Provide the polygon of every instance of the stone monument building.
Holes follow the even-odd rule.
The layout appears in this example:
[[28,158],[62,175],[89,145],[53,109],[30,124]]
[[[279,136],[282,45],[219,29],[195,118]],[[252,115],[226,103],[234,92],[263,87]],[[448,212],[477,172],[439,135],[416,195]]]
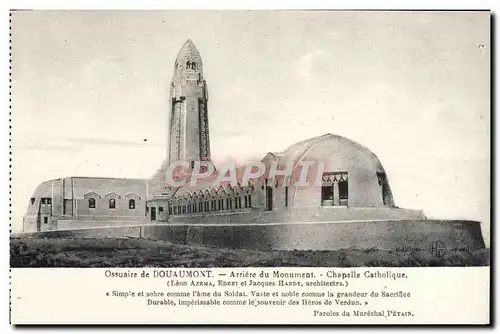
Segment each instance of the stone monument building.
[[[326,134],[296,143],[282,152],[268,153],[262,160],[265,166],[273,164],[291,166],[295,171],[301,163],[324,163],[320,185],[299,187],[277,180],[270,184],[268,179],[263,178],[247,185],[228,185],[214,184],[214,178],[209,178],[194,186],[187,183],[180,187],[170,188],[166,182],[166,172],[169,166],[180,161],[187,161],[192,170],[195,161],[210,161],[210,135],[208,111],[208,88],[203,73],[203,63],[200,53],[191,40],[186,40],[175,61],[173,76],[170,87],[168,135],[170,139],[166,159],[156,174],[150,179],[129,179],[70,177],[47,181],[38,186],[30,200],[28,210],[24,219],[24,232],[153,223],[180,222],[245,222],[261,212],[273,212],[275,219],[288,220],[312,220],[341,221],[375,219],[426,219],[420,210],[403,209],[396,207],[385,170],[376,155],[367,148],[346,138],[332,134]],[[212,130],[217,131],[217,125]]]

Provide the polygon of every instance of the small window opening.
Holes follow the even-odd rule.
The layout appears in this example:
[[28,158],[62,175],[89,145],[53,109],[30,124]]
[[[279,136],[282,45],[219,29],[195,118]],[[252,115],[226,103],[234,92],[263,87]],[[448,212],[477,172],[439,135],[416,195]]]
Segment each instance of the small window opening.
[[348,181],[346,180],[341,180],[338,185],[339,187],[339,193],[340,205],[344,205],[342,206],[348,205]]
[[334,205],[333,200],[334,199],[333,184],[329,183],[322,185],[321,194],[321,202],[322,206],[332,206]]

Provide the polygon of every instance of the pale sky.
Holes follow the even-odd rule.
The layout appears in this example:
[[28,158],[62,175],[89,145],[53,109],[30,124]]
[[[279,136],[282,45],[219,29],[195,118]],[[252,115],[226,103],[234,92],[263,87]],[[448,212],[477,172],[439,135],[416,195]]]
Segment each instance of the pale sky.
[[281,151],[298,141],[327,133],[342,135],[368,147],[377,154],[385,167],[397,206],[423,210],[429,218],[478,220],[482,222],[485,236],[489,239],[490,155],[490,20],[488,12],[388,12],[372,12],[184,11],[34,11],[15,13],[12,18],[12,92],[13,208],[12,229],[20,231],[28,200],[38,184],[48,179],[71,176],[95,176],[145,178],[151,177],[166,156],[169,86],[177,53],[187,38],[192,39],[201,54],[210,97],[208,105],[212,156],[215,161],[261,158],[269,151]]

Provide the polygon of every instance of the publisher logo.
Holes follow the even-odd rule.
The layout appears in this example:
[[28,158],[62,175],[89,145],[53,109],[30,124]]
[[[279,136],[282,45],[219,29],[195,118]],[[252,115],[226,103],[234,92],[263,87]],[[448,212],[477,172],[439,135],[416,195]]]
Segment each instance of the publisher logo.
[[429,247],[429,252],[433,255],[437,257],[441,257],[444,256],[446,249],[445,245],[442,241],[438,240],[431,243]]

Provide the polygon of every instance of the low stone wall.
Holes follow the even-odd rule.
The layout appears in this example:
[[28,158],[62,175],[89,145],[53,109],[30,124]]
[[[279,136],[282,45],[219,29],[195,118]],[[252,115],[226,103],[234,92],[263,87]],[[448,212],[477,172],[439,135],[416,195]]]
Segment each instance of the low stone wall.
[[470,221],[440,220],[388,220],[386,221],[368,221],[301,223],[290,224],[276,223],[264,225],[246,224],[231,225],[199,224],[183,224],[145,225],[125,227],[63,231],[53,231],[21,234],[22,237],[51,238],[77,237],[86,238],[140,238],[229,248],[242,248],[266,250],[327,250],[350,249],[370,249],[404,251],[420,251],[444,249],[469,250],[481,249],[485,247],[479,222]]
[[362,208],[350,207],[315,207],[313,208],[289,208],[271,211],[258,211],[249,209],[245,209],[237,211],[226,211],[184,215],[174,215],[169,217],[169,223],[194,224],[249,224],[288,223],[311,222],[325,222],[367,220],[392,220],[401,219],[405,220],[416,219],[425,219],[425,216],[421,210],[404,209],[385,207]]
[[174,243],[186,243],[189,229],[190,229],[188,225],[181,225],[161,224],[156,225],[143,225],[141,228],[141,237],[145,239],[160,240],[168,241]]
[[127,220],[116,220],[59,220],[57,226],[58,224],[58,230],[87,229],[92,228],[107,228],[119,226],[133,226],[142,224],[141,219]]
[[17,233],[11,234],[11,237],[18,238],[45,238],[49,239],[60,238],[93,238],[97,239],[102,238],[111,238],[115,239],[126,238],[141,238],[141,226],[135,225],[137,226],[124,226],[108,228],[92,228],[86,229],[64,230],[50,231],[26,233]]

